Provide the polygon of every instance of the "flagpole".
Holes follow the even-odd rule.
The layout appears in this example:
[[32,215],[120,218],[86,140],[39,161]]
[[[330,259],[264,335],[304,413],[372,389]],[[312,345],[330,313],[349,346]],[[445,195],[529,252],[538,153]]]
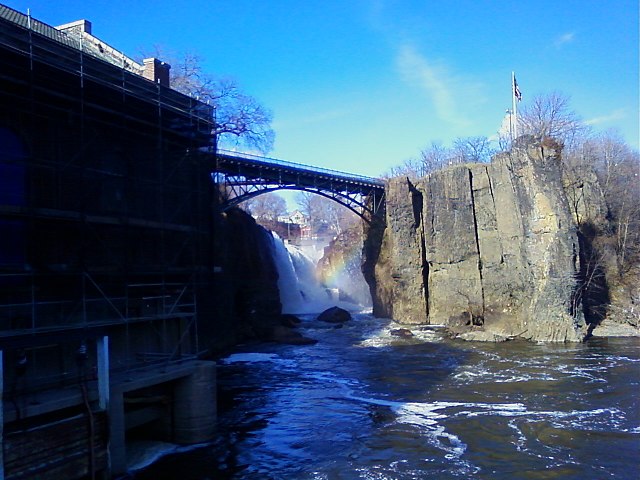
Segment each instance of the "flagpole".
[[516,98],[516,85],[515,74],[512,70],[512,112],[513,132],[512,142],[517,138],[517,121]]

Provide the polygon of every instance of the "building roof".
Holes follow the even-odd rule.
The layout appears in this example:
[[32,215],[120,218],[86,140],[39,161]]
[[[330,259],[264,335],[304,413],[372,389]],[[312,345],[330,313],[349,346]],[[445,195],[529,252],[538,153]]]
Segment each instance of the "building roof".
[[[90,55],[142,76],[144,67],[128,57],[123,53],[115,49],[91,34],[89,21],[83,20],[70,23],[56,28],[34,18],[12,9],[5,5],[0,4],[0,19],[5,20],[60,43],[81,51]],[[88,31],[80,26],[89,24]]]

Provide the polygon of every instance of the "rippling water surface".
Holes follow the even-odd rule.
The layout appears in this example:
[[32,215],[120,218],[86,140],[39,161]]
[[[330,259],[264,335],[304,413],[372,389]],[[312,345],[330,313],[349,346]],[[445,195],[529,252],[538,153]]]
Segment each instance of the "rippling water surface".
[[225,479],[449,479],[640,479],[640,339],[594,339],[584,344],[557,345],[510,342],[499,344],[475,344],[444,339],[438,328],[414,327],[412,337],[392,336],[390,322],[362,314],[340,329],[307,319],[302,326],[303,333],[320,341],[314,346],[267,345],[248,347],[221,360],[219,379],[220,426],[218,439],[211,445],[180,455],[167,457],[135,478]]

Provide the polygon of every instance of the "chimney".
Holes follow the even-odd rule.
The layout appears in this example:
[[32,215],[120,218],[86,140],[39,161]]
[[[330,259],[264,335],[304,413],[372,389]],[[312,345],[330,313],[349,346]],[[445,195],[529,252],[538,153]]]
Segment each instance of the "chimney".
[[143,72],[143,77],[147,78],[147,79],[166,87],[170,87],[169,75],[170,65],[156,58],[148,58],[143,60],[144,69]]
[[92,27],[91,22],[84,19],[82,19],[55,27],[57,30],[73,34],[78,34],[84,32],[91,35]]

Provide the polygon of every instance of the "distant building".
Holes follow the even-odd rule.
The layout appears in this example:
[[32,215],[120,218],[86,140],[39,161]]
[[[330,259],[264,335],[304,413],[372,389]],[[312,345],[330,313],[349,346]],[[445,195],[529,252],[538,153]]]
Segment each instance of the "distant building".
[[311,238],[311,227],[309,224],[309,218],[303,214],[300,210],[294,210],[296,211],[278,217],[278,222],[285,227],[286,234],[281,236],[282,238],[286,238],[294,242]]
[[278,221],[284,223],[289,223],[302,226],[308,225],[309,221],[308,222],[308,217],[298,210],[295,211],[286,215],[280,216],[278,217]]
[[300,238],[303,239],[310,239],[312,236],[312,229],[310,225],[304,225],[300,226]]

